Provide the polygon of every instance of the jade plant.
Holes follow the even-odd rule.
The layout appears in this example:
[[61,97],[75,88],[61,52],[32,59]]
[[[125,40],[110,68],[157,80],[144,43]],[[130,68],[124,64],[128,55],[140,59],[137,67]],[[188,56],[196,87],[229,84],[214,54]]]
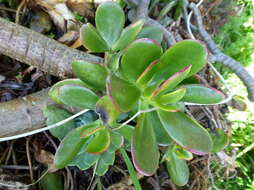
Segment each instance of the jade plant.
[[[194,75],[205,66],[207,53],[203,44],[197,41],[189,40],[181,41],[164,51],[157,40],[146,38],[152,36],[146,28],[144,33],[143,21],[141,20],[124,28],[125,20],[125,15],[122,9],[117,3],[108,2],[102,4],[97,8],[95,20],[96,27],[89,23],[83,26],[80,33],[83,44],[90,52],[99,53],[104,53],[104,63],[97,64],[79,60],[72,63],[72,69],[77,79],[69,79],[58,82],[49,90],[49,95],[55,103],[91,110],[78,119],[70,121],[57,128],[51,129],[51,133],[58,138],[61,142],[55,155],[54,163],[56,168],[63,168],[67,166],[76,166],[83,170],[93,167],[96,175],[101,176],[105,174],[110,166],[114,164],[115,154],[119,149],[131,152],[132,160],[137,171],[146,176],[153,175],[161,162],[164,162],[173,183],[180,186],[184,185],[188,182],[189,170],[186,161],[192,159],[193,154],[202,155],[207,154],[213,151],[213,141],[208,131],[184,111],[186,103],[209,104],[216,104],[224,99],[224,94],[214,89],[199,84]],[[44,111],[48,126],[73,115],[67,111],[57,106],[48,106]],[[224,147],[215,143],[217,152]]]

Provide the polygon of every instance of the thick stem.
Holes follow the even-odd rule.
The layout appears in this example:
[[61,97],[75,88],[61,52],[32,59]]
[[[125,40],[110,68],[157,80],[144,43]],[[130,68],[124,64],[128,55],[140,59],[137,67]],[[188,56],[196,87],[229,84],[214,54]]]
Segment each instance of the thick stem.
[[34,66],[45,72],[62,78],[66,78],[72,75],[70,64],[75,60],[83,60],[94,63],[98,63],[102,62],[102,59],[96,56],[91,55],[87,53],[74,49],[68,47],[42,35],[29,29],[0,18],[0,54],[6,55],[21,62]]
[[163,32],[164,38],[169,46],[171,46],[175,44],[176,42],[176,41],[172,33],[169,31],[157,21],[150,18],[147,18],[146,20],[146,24],[155,26],[156,27],[160,28]]
[[202,17],[199,10],[196,6],[195,4],[191,3],[190,6],[194,13],[198,28],[198,31],[200,35],[207,45],[209,49],[213,54],[214,56],[214,60],[219,62],[233,71],[242,81],[247,88],[248,92],[248,97],[250,101],[254,101],[254,79],[242,65],[237,61],[230,57],[226,55],[218,48],[216,44],[212,39],[211,37],[204,28],[202,20]]
[[252,76],[249,73],[240,63],[228,56],[222,53],[215,55],[216,62],[217,61],[221,63],[231,69],[242,81],[246,87],[248,92],[248,97],[250,101],[254,101],[254,80]]
[[171,46],[176,43],[175,39],[172,33],[169,31],[162,25],[157,21],[153,19],[150,18],[148,14],[149,10],[149,6],[150,0],[140,0],[140,1],[136,8],[135,9],[135,16],[134,20],[143,19],[144,19],[146,24],[148,25],[152,25],[161,29],[163,32],[164,37],[168,45]]

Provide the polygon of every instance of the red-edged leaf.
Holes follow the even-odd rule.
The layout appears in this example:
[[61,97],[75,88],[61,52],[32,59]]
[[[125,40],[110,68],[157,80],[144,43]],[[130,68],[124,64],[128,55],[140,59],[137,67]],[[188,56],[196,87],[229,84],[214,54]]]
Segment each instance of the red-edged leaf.
[[181,88],[179,89],[178,89],[172,92],[168,93],[164,95],[162,95],[154,99],[154,101],[160,104],[164,105],[176,103],[176,102],[180,101],[183,97],[186,91],[186,89],[185,88]]
[[162,53],[162,49],[159,44],[158,44],[154,41],[150,39],[141,39],[134,41],[124,52],[121,60],[121,64],[120,67],[122,75],[132,82],[135,82],[138,78],[144,71],[152,62],[160,57]]
[[95,105],[99,98],[95,93],[90,90],[86,88],[81,86],[71,85],[65,85],[59,88],[59,99],[65,104],[69,106],[80,107],[78,108],[89,109],[94,109],[95,107]]
[[205,65],[206,64],[206,60],[207,54],[205,46],[201,43],[197,41],[191,40],[184,40],[177,43],[171,47],[161,56],[160,60],[162,72],[161,72],[157,74],[161,77],[165,79],[171,76],[180,70],[184,69],[187,65],[192,65],[191,71],[188,73],[188,77],[193,75],[200,71]]
[[51,87],[48,93],[50,98],[55,102],[58,104],[63,104],[63,103],[59,98],[59,88],[65,85],[77,85],[85,87],[89,87],[88,85],[79,79],[68,79],[58,82]]
[[81,40],[83,44],[89,51],[98,53],[107,51],[109,48],[106,42],[100,35],[96,29],[97,28],[93,27],[90,23],[87,24],[82,26],[80,30],[80,34]]
[[112,50],[115,51],[121,50],[127,47],[131,42],[135,40],[138,34],[142,28],[144,21],[142,20],[140,20],[132,24],[123,30],[120,37],[117,42],[113,45]]
[[87,138],[81,138],[80,136],[84,129],[96,126],[98,125],[98,121],[96,121],[92,123],[91,124],[82,126],[78,128],[74,129],[67,134],[61,142],[60,146],[59,146],[55,155],[54,162],[54,166],[55,164],[56,168],[63,168],[66,166],[73,160],[87,140]]
[[136,82],[137,84],[137,85],[141,86],[141,87],[146,85],[152,78],[156,72],[158,72],[160,68],[159,67],[157,63],[158,63],[158,60],[153,61],[144,71],[143,71],[139,77]]
[[148,117],[150,117],[150,121],[152,126],[155,133],[156,139],[158,144],[162,146],[166,146],[171,144],[173,141],[161,123],[159,118],[157,112],[153,111],[155,112],[146,113],[148,114]]
[[104,96],[100,98],[96,104],[96,111],[99,115],[103,123],[103,124],[107,124],[111,125],[116,122],[116,120],[119,114],[118,110],[117,110],[109,97],[110,96]]
[[159,153],[158,149],[155,135],[151,124],[150,119],[145,113],[138,118],[138,122],[133,132],[132,143],[132,156],[135,168],[137,169],[137,171],[146,176],[148,176],[153,175],[156,171],[158,167],[159,161]]
[[215,89],[206,87],[201,85],[194,84],[192,85],[185,85],[182,87],[186,88],[186,92],[183,98],[182,97],[182,101],[186,102],[204,104],[213,104],[218,103],[224,99],[225,97],[223,93]]
[[109,95],[113,103],[119,111],[126,112],[128,111],[135,106],[138,101],[140,96],[140,92],[138,88],[132,84],[124,80],[119,78],[114,75],[111,75],[108,79],[107,88]]
[[178,84],[184,80],[190,71],[191,69],[191,64],[180,71],[176,73],[160,85],[159,88],[154,91],[150,97],[150,98],[154,98],[166,93],[174,89]]
[[87,152],[93,154],[99,154],[104,152],[109,148],[111,140],[109,131],[107,131],[109,130],[105,128],[100,130],[95,134],[95,136],[87,146],[86,149]]
[[205,154],[211,152],[212,148],[212,140],[208,132],[199,124],[194,120],[185,114],[181,112],[168,112],[160,110],[158,110],[158,114],[161,121],[164,127],[171,137],[177,143],[189,151],[195,154]]

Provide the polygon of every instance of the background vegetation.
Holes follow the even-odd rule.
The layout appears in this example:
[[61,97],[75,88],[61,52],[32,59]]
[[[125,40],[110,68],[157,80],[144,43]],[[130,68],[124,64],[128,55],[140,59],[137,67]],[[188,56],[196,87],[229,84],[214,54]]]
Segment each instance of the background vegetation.
[[[233,74],[226,69],[220,68],[228,83],[236,94],[241,94],[237,98],[242,107],[246,107],[246,109],[241,111],[231,107],[229,107],[229,113],[225,115],[231,123],[232,127],[232,134],[231,143],[225,151],[232,155],[232,157],[236,159],[236,171],[230,173],[222,169],[221,171],[218,167],[218,163],[214,163],[214,168],[218,173],[216,180],[216,184],[218,188],[223,189],[234,190],[239,189],[250,190],[254,190],[254,151],[253,147],[254,133],[254,105],[247,100],[247,94],[246,90],[239,79]],[[240,15],[230,17],[228,23],[219,29],[219,33],[215,37],[216,42],[218,43],[225,53],[231,56],[246,66],[249,72],[254,76],[254,16],[254,2],[251,0],[240,0],[235,2],[243,8],[243,9]]]

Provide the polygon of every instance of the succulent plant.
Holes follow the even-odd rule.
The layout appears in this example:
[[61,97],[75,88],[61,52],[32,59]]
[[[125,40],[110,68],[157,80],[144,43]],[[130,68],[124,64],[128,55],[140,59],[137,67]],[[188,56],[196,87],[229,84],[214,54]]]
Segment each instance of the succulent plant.
[[[82,171],[94,166],[95,174],[100,176],[105,174],[109,166],[114,163],[115,152],[121,147],[131,152],[133,162],[136,170],[146,176],[153,175],[159,166],[160,158],[165,161],[171,178],[174,183],[181,186],[188,182],[189,170],[186,161],[192,159],[192,154],[203,155],[211,152],[221,146],[215,143],[217,148],[213,148],[213,141],[207,130],[191,117],[185,113],[185,103],[211,104],[218,103],[224,99],[224,94],[214,89],[199,84],[192,77],[205,66],[207,53],[203,44],[197,41],[185,40],[177,43],[164,52],[159,42],[153,39],[149,39],[151,28],[145,29],[142,33],[141,38],[137,39],[143,25],[143,21],[138,21],[124,29],[125,18],[123,10],[117,3],[108,2],[100,5],[97,10],[95,20],[96,28],[90,24],[84,25],[81,30],[81,36],[83,44],[90,52],[105,53],[104,63],[96,64],[78,60],[72,63],[72,71],[79,79],[69,79],[59,82],[53,86],[49,92],[49,96],[58,104],[63,104],[80,108],[93,110],[94,119],[89,119],[79,126],[73,122],[69,122],[57,128],[51,130],[52,134],[60,139],[61,143],[56,153],[54,163],[57,168],[62,168],[68,165],[78,166]],[[71,114],[65,110],[52,106],[45,109],[45,114],[48,119],[48,125],[64,119]],[[135,121],[125,125],[124,122],[136,113],[140,113]],[[159,146],[167,146],[167,151],[159,150]],[[85,113],[84,117],[89,117]]]

